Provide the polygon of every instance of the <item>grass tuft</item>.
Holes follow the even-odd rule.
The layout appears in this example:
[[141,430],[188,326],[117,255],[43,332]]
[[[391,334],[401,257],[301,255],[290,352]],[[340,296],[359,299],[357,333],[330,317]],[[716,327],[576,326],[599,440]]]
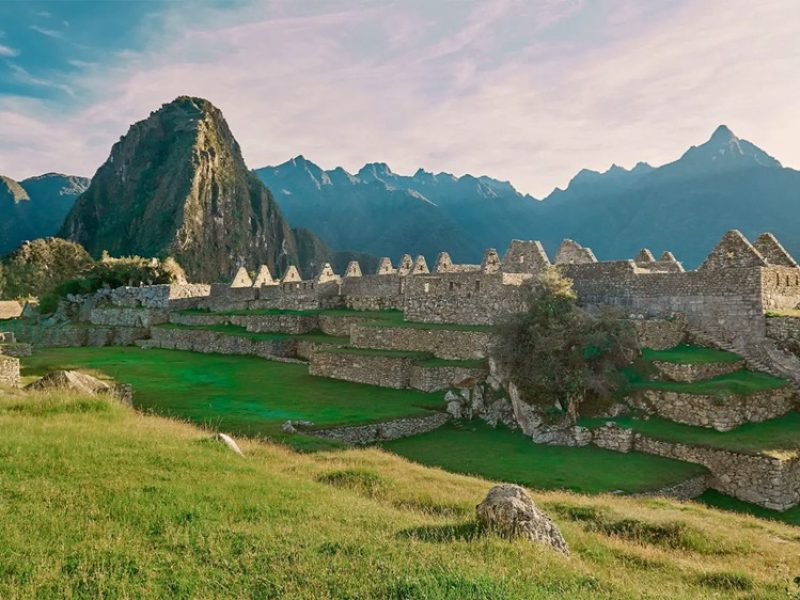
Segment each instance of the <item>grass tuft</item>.
[[747,573],[733,572],[715,572],[711,573],[705,573],[698,576],[697,580],[701,585],[725,591],[747,591],[752,590],[753,586],[752,578]]
[[333,471],[322,475],[317,480],[323,483],[337,487],[348,489],[359,493],[368,497],[373,498],[383,495],[385,491],[389,488],[390,482],[385,477],[374,471],[365,469],[349,469]]

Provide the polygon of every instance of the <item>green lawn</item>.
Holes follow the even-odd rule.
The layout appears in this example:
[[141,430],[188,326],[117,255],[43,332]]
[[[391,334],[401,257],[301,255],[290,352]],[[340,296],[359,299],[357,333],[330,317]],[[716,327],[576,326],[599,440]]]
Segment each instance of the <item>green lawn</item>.
[[713,395],[721,397],[735,395],[748,395],[760,391],[781,388],[787,386],[787,381],[767,373],[750,371],[745,369],[740,370],[708,379],[691,382],[680,382],[661,380],[650,381],[646,379],[631,369],[623,369],[628,379],[628,385],[631,390],[642,389],[655,389],[683,393]]
[[749,514],[761,518],[780,521],[791,525],[800,526],[800,506],[788,510],[784,512],[778,512],[739,500],[723,494],[714,490],[709,490],[696,499],[697,501],[712,507],[735,512]]
[[636,431],[651,437],[664,440],[752,453],[761,453],[784,457],[796,455],[800,449],[800,412],[791,412],[784,416],[761,423],[747,423],[729,432],[721,432],[711,429],[680,424],[657,417],[643,420],[626,417],[581,420],[580,424],[589,427],[597,427],[609,421],[613,421],[626,428],[631,428]]
[[595,493],[616,491],[637,492],[658,488],[681,481],[704,471],[700,466],[640,453],[622,454],[592,446],[573,448],[533,444],[531,440],[520,433],[500,427],[494,429],[483,423],[471,422],[461,427],[457,424],[447,425],[430,433],[384,443],[385,449],[425,465],[440,467],[452,472],[475,475],[489,479],[513,482],[540,489],[564,489],[585,493]]
[[269,361],[257,357],[204,354],[181,351],[114,347],[110,348],[64,348],[40,350],[22,362],[23,376],[41,375],[56,368],[86,368],[100,371],[119,381],[133,384],[136,407],[208,425],[217,430],[247,435],[267,435],[291,442],[304,441],[297,436],[282,436],[280,426],[285,420],[311,420],[319,427],[380,421],[405,416],[428,414],[427,408],[441,408],[442,396],[411,390],[398,390],[310,376],[306,366]]
[[685,364],[701,364],[727,362],[735,362],[742,359],[740,355],[734,353],[722,350],[689,345],[680,345],[673,348],[665,350],[654,350],[647,348],[643,349],[642,354],[643,359],[650,361],[658,361]]

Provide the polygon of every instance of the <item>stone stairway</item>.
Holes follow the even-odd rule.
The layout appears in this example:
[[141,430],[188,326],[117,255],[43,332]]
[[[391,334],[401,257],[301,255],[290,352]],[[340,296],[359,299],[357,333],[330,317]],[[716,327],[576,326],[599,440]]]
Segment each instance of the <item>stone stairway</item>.
[[741,355],[750,369],[764,372],[787,379],[800,388],[800,359],[796,356],[780,349],[774,341],[764,337],[755,341],[746,342],[740,338],[732,341],[726,340],[705,330],[694,328],[690,333],[692,340],[702,345],[713,346]]

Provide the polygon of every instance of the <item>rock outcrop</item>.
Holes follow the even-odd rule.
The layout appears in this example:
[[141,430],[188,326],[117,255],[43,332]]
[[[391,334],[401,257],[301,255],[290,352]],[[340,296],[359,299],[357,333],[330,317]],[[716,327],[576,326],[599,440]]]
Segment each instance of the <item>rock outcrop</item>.
[[114,388],[110,385],[92,376],[77,371],[59,370],[49,373],[37,381],[28,385],[25,389],[34,390],[67,389],[89,395],[96,395],[100,393],[108,393],[112,392]]
[[521,486],[509,484],[501,484],[492,488],[483,501],[476,508],[477,519],[487,529],[509,539],[523,538],[546,545],[557,551],[568,554],[568,546],[556,524],[544,513],[537,508],[527,491]]

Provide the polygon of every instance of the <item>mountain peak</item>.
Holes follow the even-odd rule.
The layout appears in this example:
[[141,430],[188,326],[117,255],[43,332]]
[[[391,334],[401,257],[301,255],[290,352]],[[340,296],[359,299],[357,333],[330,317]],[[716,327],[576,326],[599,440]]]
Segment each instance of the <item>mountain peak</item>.
[[721,123],[716,129],[709,140],[711,142],[728,142],[733,141],[738,139],[732,131],[725,125]]
[[6,176],[0,175],[0,194],[7,196],[15,203],[30,200],[28,194],[18,182]]

